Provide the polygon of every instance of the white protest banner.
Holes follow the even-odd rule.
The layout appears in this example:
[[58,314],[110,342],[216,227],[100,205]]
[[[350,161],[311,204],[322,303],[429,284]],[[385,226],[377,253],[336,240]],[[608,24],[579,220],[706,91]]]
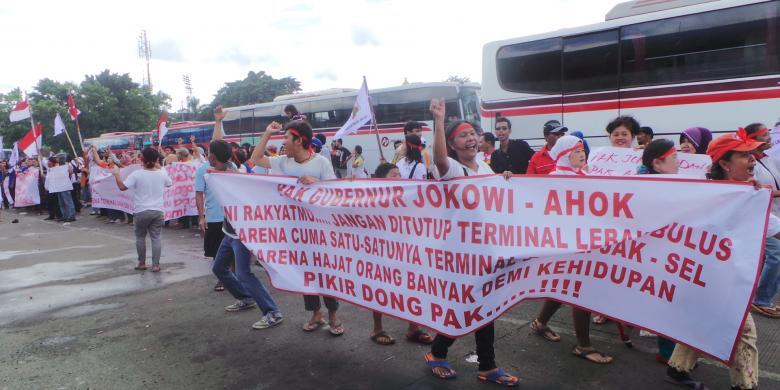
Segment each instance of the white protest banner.
[[[631,148],[601,147],[591,151],[588,160],[589,175],[598,176],[627,176],[636,175],[638,167],[642,164],[642,158],[643,150],[635,150]],[[679,164],[679,170],[678,174],[693,178],[705,178],[712,163],[711,158],[707,155],[683,153],[678,152],[677,156]]]
[[[96,165],[91,168],[89,177],[92,200],[92,207],[118,210],[128,213],[134,213],[134,208],[133,191],[129,189],[125,191],[119,190],[111,170],[103,168]],[[141,169],[141,165],[132,165],[120,169],[120,176],[125,180],[130,173],[136,170]]]
[[598,312],[682,342],[725,362],[731,356],[758,274],[770,202],[770,191],[755,191],[750,185],[664,178],[514,177],[507,181],[497,176],[468,177],[446,182],[379,180],[327,181],[308,186],[296,184],[296,178],[213,172],[206,178],[243,243],[263,262],[275,288],[292,292],[327,295],[425,326],[456,338],[482,327],[525,298],[550,298]]
[[165,221],[185,216],[197,216],[198,214],[195,199],[195,189],[194,184],[197,167],[193,164],[176,162],[168,165],[164,168],[169,176],[173,180],[173,185],[164,189],[164,199]]
[[765,151],[766,154],[776,158],[780,158],[780,125],[773,127],[770,132],[771,138],[771,148]]
[[40,204],[39,179],[39,169],[31,167],[23,172],[17,169],[15,187],[15,194],[14,207],[26,207]]
[[62,165],[50,168],[49,169],[46,178],[48,185],[47,190],[51,193],[55,193],[74,190],[70,177],[68,169],[69,165]]

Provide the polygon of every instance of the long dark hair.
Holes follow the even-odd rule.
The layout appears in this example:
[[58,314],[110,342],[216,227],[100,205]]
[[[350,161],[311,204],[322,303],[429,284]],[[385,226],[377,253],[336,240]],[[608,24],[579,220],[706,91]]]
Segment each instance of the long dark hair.
[[673,148],[675,148],[675,144],[673,141],[666,139],[656,139],[647,144],[642,155],[642,162],[644,166],[649,174],[657,174],[660,173],[654,170],[653,161],[659,158]]
[[149,169],[153,169],[156,165],[160,156],[158,150],[154,148],[150,147],[145,147],[142,152],[142,160],[145,168]]
[[405,157],[412,161],[422,162],[422,151],[421,153],[422,146],[422,142],[419,136],[412,134],[408,134],[405,138],[406,153]]

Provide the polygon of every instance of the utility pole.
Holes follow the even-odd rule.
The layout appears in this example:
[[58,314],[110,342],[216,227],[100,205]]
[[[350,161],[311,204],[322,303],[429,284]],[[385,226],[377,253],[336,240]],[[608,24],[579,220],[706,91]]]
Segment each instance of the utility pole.
[[138,38],[138,55],[140,59],[145,60],[146,64],[146,72],[145,83],[149,89],[151,93],[153,90],[150,73],[151,46],[150,46],[146,30],[142,30]]
[[191,77],[188,73],[183,75],[183,79],[185,86],[185,90],[187,93],[187,108],[186,112],[188,112],[192,101],[192,90]]

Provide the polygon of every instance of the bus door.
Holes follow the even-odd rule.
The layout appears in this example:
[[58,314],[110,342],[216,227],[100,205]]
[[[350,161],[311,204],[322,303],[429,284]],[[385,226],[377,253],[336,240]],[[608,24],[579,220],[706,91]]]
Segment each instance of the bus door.
[[619,89],[618,72],[619,50],[619,30],[608,30],[564,38],[562,58],[563,66],[563,124],[571,131],[581,131],[591,142],[595,141],[596,145],[608,145],[606,129],[608,123],[619,115]]

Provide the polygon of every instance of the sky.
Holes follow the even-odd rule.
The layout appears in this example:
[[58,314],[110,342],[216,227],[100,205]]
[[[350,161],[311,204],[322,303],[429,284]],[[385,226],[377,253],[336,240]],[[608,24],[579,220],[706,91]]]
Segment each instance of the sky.
[[465,1],[381,0],[284,1],[271,0],[202,2],[198,1],[45,1],[0,1],[0,46],[4,55],[0,83],[0,93],[19,87],[28,91],[42,78],[79,83],[88,74],[96,74],[107,68],[116,73],[129,73],[136,82],[142,82],[146,67],[138,55],[138,35],[145,29],[152,48],[151,77],[153,88],[171,95],[173,111],[180,109],[187,96],[183,76],[190,75],[194,95],[203,104],[209,103],[218,89],[228,82],[243,79],[249,71],[263,71],[276,78],[291,76],[300,81],[305,92],[331,88],[358,88],[365,75],[370,89],[399,85],[406,79],[410,82],[442,81],[451,75],[465,76],[478,83],[481,78],[482,46],[491,41],[514,38],[600,22],[618,0],[491,0]]

